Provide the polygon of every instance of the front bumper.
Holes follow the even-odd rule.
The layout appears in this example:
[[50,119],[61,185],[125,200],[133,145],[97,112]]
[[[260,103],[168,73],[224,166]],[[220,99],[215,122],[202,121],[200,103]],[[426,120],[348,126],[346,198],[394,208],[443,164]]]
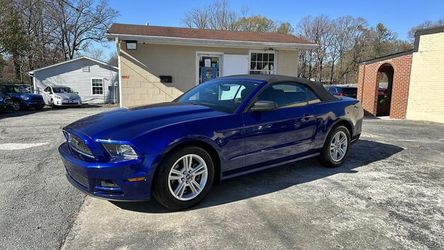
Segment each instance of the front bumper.
[[81,106],[82,104],[82,102],[78,100],[73,101],[69,100],[54,100],[54,103],[53,104],[57,106]]
[[[67,178],[71,184],[80,190],[90,195],[109,200],[124,201],[131,201],[150,200],[151,188],[152,171],[144,172],[139,169],[144,169],[141,165],[143,161],[134,160],[125,162],[109,163],[88,162],[75,157],[66,142],[59,147],[59,152],[66,170],[66,174]],[[145,181],[131,182],[127,180],[136,177],[145,177]],[[117,185],[117,187],[112,187],[102,186],[103,181],[111,182]]]
[[22,101],[21,104],[23,107],[30,108],[40,108],[44,106],[45,104],[43,100],[28,100],[26,101]]

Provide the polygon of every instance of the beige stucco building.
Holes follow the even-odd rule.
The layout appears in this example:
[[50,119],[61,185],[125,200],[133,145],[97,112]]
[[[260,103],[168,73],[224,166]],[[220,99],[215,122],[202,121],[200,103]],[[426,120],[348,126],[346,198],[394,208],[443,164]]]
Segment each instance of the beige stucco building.
[[416,34],[416,38],[415,51],[413,52],[412,65],[410,79],[410,85],[407,109],[407,119],[420,120],[424,120],[440,122],[444,122],[444,27],[437,28],[419,31]]
[[296,76],[298,68],[298,59],[300,50],[313,48],[317,45],[293,35],[273,33],[221,31],[170,27],[113,24],[108,33],[108,37],[115,40],[117,44],[120,74],[120,104],[124,107],[131,107],[161,102],[170,101],[196,85],[208,80],[222,76],[238,74],[278,74]]

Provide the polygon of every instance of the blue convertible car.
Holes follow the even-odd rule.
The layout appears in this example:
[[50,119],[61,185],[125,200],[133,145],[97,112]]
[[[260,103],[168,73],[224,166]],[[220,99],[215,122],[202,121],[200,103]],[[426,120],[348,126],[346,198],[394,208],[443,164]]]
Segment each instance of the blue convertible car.
[[175,210],[192,206],[204,198],[214,182],[305,158],[317,156],[322,164],[332,167],[342,164],[347,157],[351,143],[360,137],[363,111],[358,101],[347,97],[337,98],[328,93],[321,84],[298,78],[274,75],[264,76],[242,75],[220,78],[198,85],[172,102],[129,109],[120,109],[91,116],[73,123],[64,128],[65,142],[59,148],[67,173],[68,180],[77,188],[89,194],[111,200],[146,200],[153,197],[165,207]]

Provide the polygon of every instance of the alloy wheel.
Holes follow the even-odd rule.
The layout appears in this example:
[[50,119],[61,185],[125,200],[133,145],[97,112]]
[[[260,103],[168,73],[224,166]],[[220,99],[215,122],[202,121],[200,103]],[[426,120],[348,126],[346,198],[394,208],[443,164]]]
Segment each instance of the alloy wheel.
[[330,156],[332,160],[338,162],[342,160],[345,156],[347,152],[348,144],[348,139],[346,134],[342,131],[338,131],[333,137],[330,144]]
[[12,109],[15,111],[19,111],[20,109],[20,103],[18,102],[13,102],[12,105]]
[[187,154],[178,159],[173,165],[169,173],[168,178],[168,184],[170,193],[177,199],[181,201],[186,201],[191,200],[198,196],[202,191],[205,187],[208,179],[208,167],[203,158],[198,155],[194,154]]

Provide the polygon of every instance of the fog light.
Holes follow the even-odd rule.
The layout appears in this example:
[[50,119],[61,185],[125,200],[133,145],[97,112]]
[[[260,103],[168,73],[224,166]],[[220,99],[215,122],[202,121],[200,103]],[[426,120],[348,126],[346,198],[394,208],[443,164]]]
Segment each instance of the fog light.
[[145,179],[145,177],[137,177],[135,178],[129,178],[128,181],[133,182],[144,181]]
[[112,181],[110,180],[102,180],[101,182],[101,186],[106,187],[115,188],[113,187],[117,187],[119,186]]

